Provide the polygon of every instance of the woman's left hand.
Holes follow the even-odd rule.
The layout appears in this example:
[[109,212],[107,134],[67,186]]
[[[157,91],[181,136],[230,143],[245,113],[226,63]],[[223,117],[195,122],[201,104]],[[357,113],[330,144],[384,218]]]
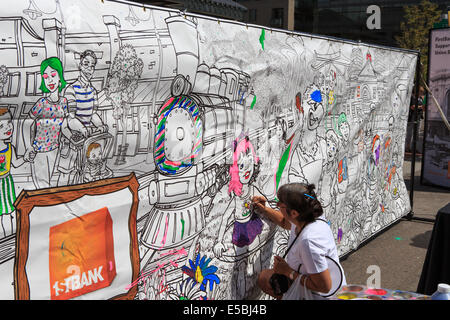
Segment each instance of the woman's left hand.
[[288,275],[292,270],[292,269],[288,264],[282,257],[276,256],[274,258],[274,268],[273,268],[275,273],[280,274]]

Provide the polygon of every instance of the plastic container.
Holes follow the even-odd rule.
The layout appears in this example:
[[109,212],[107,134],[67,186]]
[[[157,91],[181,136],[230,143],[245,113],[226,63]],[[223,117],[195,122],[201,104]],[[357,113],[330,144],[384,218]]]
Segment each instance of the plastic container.
[[432,300],[450,300],[450,285],[442,283],[440,283],[439,285],[438,283],[438,288],[436,292],[432,294],[431,299]]

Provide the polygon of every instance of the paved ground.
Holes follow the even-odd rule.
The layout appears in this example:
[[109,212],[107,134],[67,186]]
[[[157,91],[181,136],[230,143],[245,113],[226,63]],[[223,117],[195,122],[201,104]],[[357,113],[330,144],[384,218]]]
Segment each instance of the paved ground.
[[[414,220],[401,219],[401,220],[382,232],[357,250],[346,257],[341,261],[349,284],[366,284],[372,282],[374,271],[369,266],[378,266],[380,271],[380,287],[391,289],[396,289],[416,292],[433,227],[433,223]],[[442,189],[420,185],[421,158],[416,156],[413,202],[414,217],[434,219],[437,212],[450,201],[450,193]],[[405,156],[404,168],[403,168],[406,187],[410,190],[411,182],[411,157]]]

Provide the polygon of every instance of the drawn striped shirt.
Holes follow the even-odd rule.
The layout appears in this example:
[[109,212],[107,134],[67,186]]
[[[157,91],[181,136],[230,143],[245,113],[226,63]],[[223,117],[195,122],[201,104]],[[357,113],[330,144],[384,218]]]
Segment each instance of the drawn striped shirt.
[[90,125],[93,113],[96,111],[98,104],[98,97],[97,90],[89,83],[86,85],[82,84],[84,83],[79,79],[72,84],[68,86],[65,92],[65,96],[69,102],[69,112],[74,113],[76,118],[86,126]]
[[11,143],[8,143],[6,148],[0,151],[0,215],[12,213],[15,209],[13,205],[16,199],[14,183],[12,176],[10,172],[12,153],[12,149]]

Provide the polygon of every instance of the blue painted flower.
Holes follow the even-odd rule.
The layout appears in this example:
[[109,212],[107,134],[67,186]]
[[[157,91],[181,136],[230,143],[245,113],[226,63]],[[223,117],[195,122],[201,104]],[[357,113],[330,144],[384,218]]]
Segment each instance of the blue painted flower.
[[209,281],[209,289],[212,290],[214,283],[219,284],[221,279],[214,273],[219,269],[215,266],[208,266],[211,261],[211,258],[207,259],[204,255],[200,260],[200,254],[198,254],[195,263],[189,258],[190,269],[188,266],[183,266],[182,269],[183,273],[187,274],[194,282],[194,284],[199,283],[201,284],[200,289],[204,291],[206,290],[206,286]]

